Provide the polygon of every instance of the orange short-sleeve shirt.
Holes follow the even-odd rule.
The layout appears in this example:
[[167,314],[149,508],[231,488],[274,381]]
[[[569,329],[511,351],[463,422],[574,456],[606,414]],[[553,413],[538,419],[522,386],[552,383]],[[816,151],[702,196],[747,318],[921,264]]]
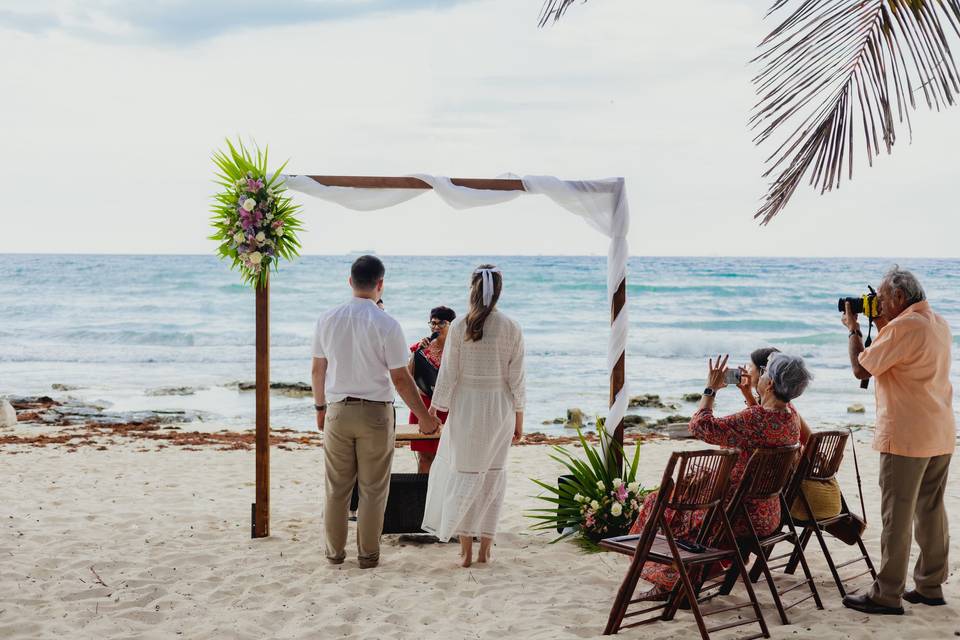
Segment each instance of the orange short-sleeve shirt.
[[950,377],[952,338],[949,326],[943,318],[932,311],[927,301],[912,304],[880,331],[875,342],[859,355],[860,364],[876,379],[876,425],[874,448],[881,452],[910,457],[930,457],[952,453],[956,443],[956,426],[952,403],[953,393]]

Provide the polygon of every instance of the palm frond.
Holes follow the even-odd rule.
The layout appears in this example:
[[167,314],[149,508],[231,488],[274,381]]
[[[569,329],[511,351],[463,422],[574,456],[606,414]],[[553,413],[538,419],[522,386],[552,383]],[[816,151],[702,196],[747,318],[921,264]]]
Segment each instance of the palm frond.
[[949,46],[947,31],[960,35],[960,0],[775,0],[770,14],[792,4],[797,6],[760,44],[761,54],[753,61],[764,64],[754,81],[760,99],[749,122],[758,145],[776,144],[766,161],[765,177],[774,176],[764,202],[755,216],[765,225],[784,208],[804,179],[822,194],[840,186],[844,173],[853,178],[854,152],[861,143],[870,166],[882,147],[890,154],[895,143],[898,123],[910,127],[909,111],[916,108],[915,94],[922,93],[928,108],[939,110],[954,103],[960,90],[960,74]]
[[[573,4],[575,4],[578,0],[549,0],[545,0],[541,12],[539,20],[539,27],[545,27],[550,21],[557,22]],[[587,0],[579,0],[582,4]]]

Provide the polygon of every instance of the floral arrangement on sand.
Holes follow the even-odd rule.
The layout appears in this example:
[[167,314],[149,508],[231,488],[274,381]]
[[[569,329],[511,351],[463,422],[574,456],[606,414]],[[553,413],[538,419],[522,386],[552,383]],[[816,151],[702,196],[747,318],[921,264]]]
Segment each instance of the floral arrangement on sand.
[[227,151],[215,151],[213,159],[217,169],[216,181],[223,189],[214,196],[212,223],[215,232],[209,238],[220,243],[217,252],[221,258],[232,262],[231,268],[240,270],[244,282],[259,288],[265,286],[270,268],[276,270],[280,257],[289,260],[297,257],[301,246],[295,234],[303,227],[296,214],[299,209],[285,193],[281,173],[286,163],[271,175],[267,170],[268,152],[257,147],[254,155],[240,141],[235,145],[227,139]]
[[626,534],[640,512],[644,496],[652,490],[642,487],[636,479],[640,448],[636,446],[633,457],[625,466],[622,461],[618,466],[615,452],[622,452],[621,446],[606,434],[603,417],[597,419],[600,447],[592,445],[578,428],[578,437],[586,460],[561,446],[553,446],[554,452],[550,457],[564,466],[569,473],[556,485],[533,479],[536,484],[548,492],[535,497],[554,505],[548,508],[532,509],[527,516],[538,521],[531,527],[536,530],[562,530],[555,542],[578,534],[591,545],[604,538]]

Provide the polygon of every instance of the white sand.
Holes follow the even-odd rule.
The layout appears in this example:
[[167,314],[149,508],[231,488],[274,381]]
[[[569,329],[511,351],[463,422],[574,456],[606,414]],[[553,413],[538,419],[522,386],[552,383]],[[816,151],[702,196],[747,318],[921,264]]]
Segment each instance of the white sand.
[[[536,505],[528,475],[554,479],[557,470],[544,446],[516,447],[511,454],[510,485],[492,566],[465,570],[455,566],[457,545],[400,546],[396,536],[385,537],[381,567],[360,571],[353,554],[342,567],[329,566],[322,555],[321,503],[323,479],[322,450],[273,451],[272,536],[264,540],[250,540],[250,504],[253,499],[253,452],[174,451],[139,452],[143,444],[136,442],[99,451],[86,446],[71,454],[61,447],[22,449],[19,455],[0,455],[0,638],[489,638],[558,639],[599,637],[626,565],[623,555],[585,554],[569,542],[550,546],[548,536],[530,534],[523,510]],[[949,638],[960,634],[960,589],[954,574],[946,589],[948,607],[932,608],[908,605],[903,617],[873,617],[843,609],[818,548],[808,552],[827,610],[817,611],[810,600],[791,611],[793,625],[781,627],[764,586],[758,589],[773,638]],[[865,446],[859,448],[870,519],[867,541],[874,560],[879,561],[877,456]],[[626,638],[697,638],[692,615],[681,611],[676,620],[621,633]],[[656,482],[671,448],[697,443],[660,442],[643,446],[642,481]],[[960,519],[957,482],[947,489],[954,524]],[[398,449],[395,469],[413,470],[412,453]],[[856,503],[855,485],[849,480],[844,483],[851,502]],[[956,567],[960,535],[954,535],[952,551]],[[742,586],[730,598],[742,600]],[[841,556],[852,552],[838,542]],[[729,632],[714,637],[737,637]]]

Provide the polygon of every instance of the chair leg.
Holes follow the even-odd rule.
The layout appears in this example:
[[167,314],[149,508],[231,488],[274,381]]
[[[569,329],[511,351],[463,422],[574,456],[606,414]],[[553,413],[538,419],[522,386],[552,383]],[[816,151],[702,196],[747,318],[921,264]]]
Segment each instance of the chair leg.
[[821,610],[824,609],[820,596],[809,568],[802,549],[801,550],[798,545],[800,562],[806,581],[813,595],[817,608]]
[[811,527],[804,526],[804,529],[799,538],[799,546],[794,550],[793,554],[785,568],[784,572],[793,576],[799,563],[799,556],[801,552],[805,550],[813,532]]
[[740,554],[736,548],[733,555],[734,565],[739,574],[746,589],[756,617],[764,638],[769,638],[770,634],[763,616],[759,603]]
[[616,596],[608,618],[608,619],[603,635],[612,635],[617,633],[621,627],[624,616],[628,607],[629,602],[632,598],[639,580],[642,567],[642,563],[632,562],[630,567]]
[[735,564],[727,570],[724,581],[719,591],[719,595],[725,596],[731,593],[739,577],[739,571]]
[[[757,559],[752,566],[749,572],[749,578],[752,583],[757,583],[763,571],[760,561],[759,553]],[[764,565],[766,562],[772,554],[774,547],[773,545],[762,550],[762,553],[764,557]]]
[[812,528],[817,538],[841,597],[845,597],[846,593],[841,579],[819,526],[815,525]]
[[875,582],[877,578],[877,573],[867,550],[862,540],[862,537],[858,536],[857,541],[858,546],[863,557],[867,565],[872,577]]
[[[769,557],[769,553],[765,551],[758,555],[754,567],[759,566],[761,571],[764,576],[770,590],[771,594],[782,624],[786,625],[790,624],[777,587],[770,571],[767,559]],[[802,561],[805,568],[805,562]]]
[[[697,623],[701,636],[705,640],[709,640],[709,636],[704,619],[697,601],[697,595],[693,587],[689,576],[683,563],[679,561],[677,568],[682,586],[682,590],[675,604],[679,606],[681,599],[685,596],[690,605],[691,610]],[[679,558],[679,553],[675,552],[673,556]],[[670,540],[672,547],[674,541]]]

